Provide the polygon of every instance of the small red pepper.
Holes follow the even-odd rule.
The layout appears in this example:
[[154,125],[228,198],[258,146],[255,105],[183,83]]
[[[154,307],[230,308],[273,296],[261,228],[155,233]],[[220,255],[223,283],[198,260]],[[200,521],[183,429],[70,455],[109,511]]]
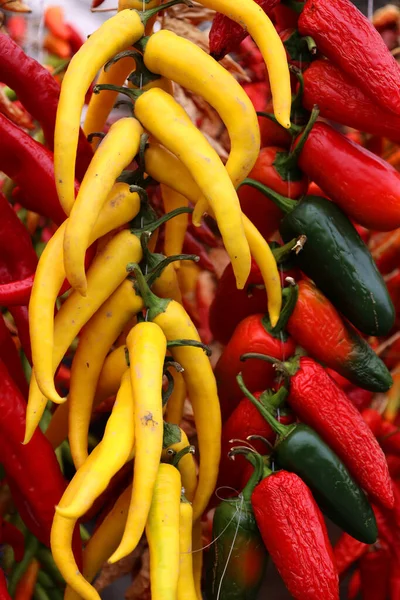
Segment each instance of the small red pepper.
[[256,314],[248,317],[238,324],[229,342],[223,351],[217,363],[214,371],[217,383],[223,422],[227,419],[241,400],[242,394],[236,380],[236,376],[241,370],[249,391],[272,388],[275,377],[275,371],[272,366],[257,360],[249,360],[244,363],[241,362],[241,355],[251,352],[267,353],[281,360],[293,355],[297,346],[292,339],[282,332],[274,334],[270,327],[267,318],[262,314]]
[[10,522],[4,520],[3,517],[0,517],[0,544],[6,544],[11,546],[13,550],[14,556],[15,561],[20,562],[23,558],[25,549],[25,545],[24,536],[22,532]]
[[69,23],[66,23],[65,26],[67,28],[69,36],[68,39],[69,44],[73,55],[79,50],[82,45],[83,45],[84,41],[81,34],[79,32],[75,27],[75,26]]
[[347,592],[347,600],[355,600],[358,596],[360,592],[361,586],[361,575],[360,570],[358,567],[353,573],[349,581]]
[[395,229],[397,230],[385,234],[380,240],[380,243],[375,247],[373,249],[371,253],[381,273],[386,274],[391,272],[398,266],[400,258],[400,229]]
[[359,412],[351,403],[344,392],[339,388],[320,365],[310,358],[302,357],[292,366],[288,402],[300,419],[315,430],[324,439],[343,461],[359,484],[380,504],[388,508],[393,508],[394,500],[391,481],[385,457],[375,438]]
[[[218,61],[222,59],[225,55],[238,50],[240,42],[249,35],[241,26],[224,15],[217,13],[214,18],[209,35],[210,54]],[[256,0],[258,5],[268,14],[278,5],[279,0]]]
[[24,44],[27,28],[27,20],[23,16],[17,15],[13,15],[7,19],[7,31],[13,41],[22,46]]
[[339,576],[344,573],[352,566],[352,564],[355,562],[368,551],[369,545],[359,541],[354,538],[347,533],[343,533],[333,548],[333,552]]
[[345,72],[355,84],[384,109],[400,115],[400,69],[395,59],[386,46],[380,35],[367,17],[362,14],[350,0],[307,0],[298,21],[298,27],[301,35],[310,36],[315,40],[318,50],[334,64]]
[[339,68],[326,60],[316,60],[310,64],[309,68],[303,74],[304,81],[303,104],[306,109],[310,110],[317,104],[323,117],[364,132],[386,137],[396,142],[400,142],[400,113],[397,115],[384,109],[376,103],[365,93]]
[[321,186],[331,200],[338,204],[348,215],[358,223],[370,229],[382,231],[389,231],[400,227],[400,173],[392,166],[366,149],[354,143],[325,123],[317,122],[312,129],[300,153],[298,162],[299,166],[317,185]]
[[255,489],[251,499],[254,513],[263,541],[289,592],[298,600],[339,600],[338,576],[331,547],[322,515],[309,489],[297,475],[282,470],[271,474],[261,481]]
[[346,390],[346,394],[348,398],[351,402],[357,409],[357,410],[362,411],[367,408],[370,404],[374,395],[374,393],[368,390],[363,389],[363,388],[355,386],[350,386],[352,387]]
[[390,553],[388,547],[381,544],[379,549],[375,548],[371,548],[368,552],[361,557],[360,562],[361,588],[361,592],[363,600],[386,600],[388,595],[389,587],[390,561]]
[[29,275],[23,279],[11,282],[11,283],[0,284],[0,306],[9,306],[28,305],[32,289],[34,279],[34,275]]

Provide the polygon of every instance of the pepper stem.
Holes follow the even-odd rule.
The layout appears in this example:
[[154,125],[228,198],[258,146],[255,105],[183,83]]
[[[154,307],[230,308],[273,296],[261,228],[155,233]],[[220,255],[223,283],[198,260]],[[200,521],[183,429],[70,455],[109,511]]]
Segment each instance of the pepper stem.
[[210,347],[203,343],[196,340],[186,339],[179,339],[177,340],[172,340],[167,342],[167,348],[180,347],[184,347],[188,346],[202,349],[209,358],[212,354],[212,351]]
[[244,353],[240,358],[241,361],[245,361],[249,359],[259,359],[274,365],[277,371],[281,372],[285,377],[290,377],[296,374],[299,368],[299,355],[296,355],[292,358],[287,361],[283,362],[276,358],[271,356],[259,353]]
[[259,402],[268,409],[269,408],[277,409],[281,407],[287,399],[288,393],[286,387],[282,385],[276,393],[272,393],[268,390],[262,393],[259,399]]
[[150,320],[154,320],[158,315],[166,311],[172,299],[163,299],[156,296],[150,289],[142,272],[138,264],[131,263],[131,269],[134,273],[138,290],[148,311],[147,315]]
[[167,379],[168,381],[168,385],[166,390],[162,390],[162,406],[165,407],[167,403],[173,392],[174,386],[174,379],[172,375],[169,371],[165,369],[163,373]]
[[272,334],[275,335],[285,330],[288,322],[295,308],[298,298],[298,287],[296,284],[290,286],[283,309],[281,311],[277,324],[272,328],[267,325],[267,327]]
[[131,228],[131,233],[139,237],[141,236],[143,232],[153,232],[159,227],[174,217],[184,213],[189,213],[193,212],[193,208],[189,207],[178,207],[156,220],[155,220],[141,228]]
[[132,89],[124,87],[111,84],[98,84],[93,87],[93,93],[98,94],[102,91],[105,90],[113,91],[119,93],[124,94],[130,98],[133,102],[141,96],[146,91],[144,90],[136,89]]
[[199,262],[199,256],[192,254],[180,254],[178,255],[173,255],[166,257],[158,263],[147,277],[148,285],[151,286],[154,282],[161,274],[164,269],[170,264],[174,262],[181,261],[190,261]]
[[278,422],[273,416],[266,408],[266,407],[257,400],[246,387],[243,380],[242,373],[239,373],[236,378],[239,387],[243,393],[252,403],[271,427],[277,434],[281,438],[285,437],[291,428],[284,425]]
[[171,464],[177,468],[178,468],[179,461],[186,455],[189,454],[195,454],[195,447],[191,445],[189,445],[182,449],[174,455]]
[[307,239],[305,235],[302,235],[297,238],[294,238],[290,241],[284,245],[276,248],[272,248],[272,253],[275,259],[278,264],[284,262],[289,258],[291,253],[293,252],[297,255],[302,250]]
[[307,124],[303,131],[295,148],[287,157],[284,163],[286,168],[289,169],[297,166],[298,159],[300,154],[317,119],[319,115],[319,109],[316,104],[314,106]]
[[266,196],[270,199],[286,214],[292,212],[297,206],[298,202],[289,198],[283,196],[279,194],[270,188],[259,182],[253,179],[245,178],[238,187],[237,189],[244,185],[248,185],[255,188]]
[[[296,136],[301,132],[303,128],[301,125],[296,125],[298,124],[291,123],[291,125],[289,129],[285,129],[285,131],[287,131],[294,137]],[[266,111],[257,111],[257,116],[267,118],[273,122],[279,125],[280,125],[274,114],[265,112]]]
[[145,10],[147,11],[140,12],[140,16],[141,20],[144,25],[154,16],[158,14],[161,11],[173,6],[177,4],[184,4],[189,7],[193,5],[189,1],[185,0],[172,0],[151,9]]
[[240,446],[232,449],[229,453],[229,457],[232,458],[237,455],[244,455],[247,460],[251,463],[254,468],[252,475],[241,493],[241,496],[245,502],[251,501],[251,497],[255,487],[260,481],[263,475],[265,465],[262,456],[249,448],[244,446]]

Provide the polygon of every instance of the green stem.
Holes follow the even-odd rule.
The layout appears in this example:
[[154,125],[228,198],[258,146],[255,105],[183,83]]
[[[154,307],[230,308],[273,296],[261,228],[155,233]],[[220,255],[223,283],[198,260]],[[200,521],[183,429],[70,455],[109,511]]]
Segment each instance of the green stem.
[[158,298],[150,289],[143,274],[140,269],[138,264],[132,268],[135,275],[137,284],[138,290],[143,300],[145,305],[148,310],[148,316],[149,320],[153,320],[155,318],[160,314],[166,311],[171,301],[170,299],[166,299]]
[[240,184],[237,189],[244,185],[248,185],[255,188],[266,196],[270,199],[286,214],[290,213],[295,209],[299,202],[283,196],[279,194],[270,188],[259,182],[250,178],[246,178]]
[[195,450],[194,446],[190,445],[182,449],[174,455],[171,464],[177,468],[178,468],[179,461],[186,455],[188,454],[192,454],[192,456],[195,452]]
[[53,77],[65,71],[67,68],[71,60],[70,58],[65,60],[56,67],[52,73],[52,75]]
[[249,462],[253,465],[254,469],[252,474],[249,480],[244,488],[241,493],[241,496],[245,502],[251,501],[251,497],[255,487],[259,482],[261,480],[264,468],[264,464],[263,459],[261,455],[248,448],[244,446],[240,446],[232,449],[229,453],[229,457],[232,458],[239,454],[244,455]]
[[292,359],[284,362],[274,357],[259,353],[246,353],[240,356],[240,360],[245,361],[249,359],[259,359],[274,365],[277,371],[281,372],[285,377],[290,377],[296,374],[296,373],[299,368],[299,357],[295,355]]
[[189,213],[193,212],[193,208],[189,207],[179,207],[162,216],[162,217],[147,224],[141,228],[131,228],[131,233],[139,237],[145,232],[153,232],[159,227],[174,217],[184,213]]
[[177,361],[173,360],[173,358],[169,356],[166,356],[164,360],[164,368],[165,368],[173,367],[179,373],[185,372],[182,366]]
[[116,86],[112,84],[96,84],[93,88],[93,94],[97,94],[104,90],[113,91],[119,93],[124,94],[130,98],[133,102],[142,95],[145,91],[138,89],[132,89],[120,86]]
[[[289,129],[285,129],[294,137],[295,137],[301,132],[303,128],[301,125],[297,125],[293,123],[291,123],[291,125]],[[264,111],[257,111],[257,115],[261,117],[267,118],[273,122],[279,125],[280,125],[276,118],[272,113],[268,113]]]
[[133,50],[125,50],[118,53],[112,58],[104,65],[104,71],[107,72],[111,66],[120,60],[124,58],[132,57],[136,62],[137,57],[139,53],[137,51]]
[[56,582],[61,584],[65,584],[65,581],[63,577],[57,567],[51,553],[49,549],[44,546],[40,546],[37,556],[39,561],[41,565],[50,575],[52,579]]
[[275,335],[285,330],[288,322],[295,308],[298,298],[298,286],[293,284],[289,289],[285,304],[283,308],[280,313],[278,321],[274,328],[270,328],[267,324],[267,329],[273,334]]
[[182,433],[180,428],[177,424],[169,423],[164,421],[163,428],[163,449],[168,449],[166,453],[170,456],[174,456],[177,452],[169,447],[181,442],[182,437]]
[[260,403],[268,409],[277,409],[281,407],[285,402],[288,396],[288,392],[285,386],[282,386],[276,393],[272,393],[268,390],[262,393],[259,399]]
[[303,131],[295,148],[287,157],[284,164],[287,169],[297,166],[298,159],[300,154],[317,119],[319,115],[319,109],[315,104],[314,106],[307,124]]
[[167,348],[180,347],[188,346],[202,349],[208,357],[212,355],[212,351],[210,347],[196,340],[184,339],[178,340],[172,340],[167,342]]
[[7,98],[11,101],[15,101],[17,100],[17,96],[14,90],[13,90],[7,86],[6,86],[3,88],[3,92]]
[[137,88],[144,88],[149,84],[161,78],[161,76],[156,74],[152,72],[146,67],[143,56],[138,52],[136,52],[136,59],[135,57],[136,66],[135,70],[128,76],[128,81]]
[[93,139],[95,138],[99,138],[104,139],[104,137],[107,135],[103,132],[92,132],[94,133],[90,133],[87,137],[87,139],[89,143],[92,143]]
[[172,0],[152,9],[149,9],[145,11],[140,13],[141,20],[144,25],[148,22],[149,18],[150,19],[161,11],[178,4],[184,4],[188,6],[192,6],[191,3],[185,0]]
[[278,422],[266,407],[255,398],[247,388],[244,383],[243,378],[241,373],[239,373],[236,378],[239,387],[242,392],[251,402],[257,409],[273,430],[281,438],[286,437],[293,427],[291,426],[289,427]]
[[38,582],[37,582],[34,589],[33,594],[33,598],[36,600],[50,600],[50,597],[44,587]]
[[155,266],[152,271],[147,277],[148,285],[151,286],[154,282],[161,274],[164,269],[170,264],[174,262],[181,261],[191,261],[198,262],[200,258],[196,255],[190,254],[180,254],[178,255],[174,255],[166,257]]
[[167,370],[166,371],[165,369],[164,374],[168,381],[168,385],[166,390],[162,390],[162,407],[166,406],[167,403],[173,392],[174,386],[174,379],[171,373]]
[[302,249],[304,244],[306,240],[306,236],[301,236],[298,238],[294,238],[284,245],[272,249],[272,253],[275,259],[278,264],[285,262],[289,259],[292,252],[295,250],[296,254]]

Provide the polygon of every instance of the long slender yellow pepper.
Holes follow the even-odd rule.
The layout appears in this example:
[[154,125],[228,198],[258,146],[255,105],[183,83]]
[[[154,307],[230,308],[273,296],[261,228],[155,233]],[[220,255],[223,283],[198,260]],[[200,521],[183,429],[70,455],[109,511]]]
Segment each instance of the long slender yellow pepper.
[[[189,172],[182,163],[170,152],[158,144],[150,144],[145,154],[146,172],[156,180],[167,185],[179,193],[184,194],[194,205],[200,196],[200,191]],[[272,326],[276,325],[279,317],[282,302],[282,298],[279,273],[277,265],[270,248],[266,241],[247,217],[243,215],[243,223],[252,256],[260,269],[266,289],[268,298],[268,311]],[[210,211],[211,216],[214,214]]]
[[[165,226],[164,235],[164,253],[168,256],[174,255],[182,253],[183,244],[188,224],[188,213],[183,213],[174,219],[167,222]],[[188,201],[185,197],[166,185],[161,184],[161,191],[164,209],[166,213],[176,208],[179,208],[183,206],[188,206]],[[180,261],[176,261],[174,264],[175,269],[180,269]]]
[[[186,433],[181,428],[180,431],[181,440],[163,449],[162,456],[162,461],[174,464],[181,474],[182,484],[185,490],[185,496],[191,503],[194,498],[197,485],[197,479],[196,466],[193,455],[194,448],[190,446]],[[182,450],[191,449],[191,451],[189,451],[180,457],[178,464],[175,463],[175,457],[179,459],[178,455]]]
[[[33,364],[37,383],[44,396],[55,393],[53,375],[54,321],[54,309],[56,300],[65,277],[63,258],[63,242],[66,223],[64,222],[48,242],[40,258],[36,272],[29,307],[29,317]],[[102,209],[91,235],[90,243],[133,219],[138,213],[140,209],[140,200],[138,194],[129,192],[129,186],[124,183],[116,183]]]
[[68,436],[73,460],[76,469],[80,468],[88,458],[87,440],[95,393],[99,377],[107,354],[124,327],[143,307],[143,302],[140,296],[136,294],[133,283],[126,279],[93,316],[85,327],[80,337],[78,347],[74,357],[71,369],[71,380],[68,400],[69,408],[69,432]]
[[69,485],[73,485],[75,477],[80,477],[82,482],[70,503],[64,503],[56,510],[63,516],[67,518],[79,519],[90,509],[93,503],[107,487],[111,479],[127,461],[133,448],[134,440],[134,404],[129,369],[123,376],[111,414],[107,422],[102,440],[95,448],[78,470],[73,479]]
[[179,573],[177,593],[177,600],[197,600],[197,596],[194,582],[193,569],[192,540],[192,520],[193,514],[192,507],[184,495],[182,496],[180,506],[179,537],[180,556]]
[[[70,345],[82,328],[98,309],[117,288],[127,276],[126,265],[131,262],[141,260],[142,254],[140,243],[137,237],[128,230],[123,230],[114,236],[111,240],[96,257],[88,272],[88,295],[84,298],[74,291],[68,298],[62,306],[54,322],[54,341],[51,372],[53,377],[57,368]],[[37,384],[33,369],[31,379],[26,419],[25,444],[30,440],[42,416],[47,400],[46,396],[43,396]],[[48,398],[59,402],[64,400],[56,393],[48,396]]]
[[135,115],[145,128],[160,141],[184,163],[209,203],[213,210],[227,251],[230,257],[235,275],[238,289],[243,289],[249,274],[251,265],[251,257],[248,243],[245,235],[240,204],[234,187],[219,157],[204,136],[194,125],[183,108],[179,106],[174,99],[162,90],[153,88],[140,96],[135,103]]
[[[197,434],[200,457],[198,484],[193,502],[194,519],[199,518],[204,511],[214,490],[217,478],[220,455],[221,417],[220,408],[215,379],[209,359],[201,348],[191,346],[171,347],[171,353],[174,359],[184,368],[183,375],[190,400],[192,405]],[[140,270],[136,268],[135,273],[144,303],[148,310],[148,318],[161,327],[168,341],[187,339],[201,341],[196,328],[184,308],[173,300],[160,299],[153,294],[146,284]]]
[[[107,515],[103,521],[93,534],[83,552],[83,563],[82,574],[89,583],[92,582],[102,566],[116,548],[121,540],[126,523],[132,490],[132,486],[129,486],[120,496],[112,509]],[[64,596],[64,600],[81,600],[81,596],[74,591],[68,584]]]
[[242,0],[233,2],[229,0],[199,0],[200,4],[225,15],[245,28],[258,46],[267,67],[273,102],[274,114],[279,123],[286,128],[290,128],[291,93],[290,76],[285,49],[277,32],[271,21],[261,7],[252,0]]
[[151,596],[152,600],[176,600],[179,572],[180,552],[179,535],[181,483],[179,473],[175,467],[167,464],[160,464],[157,477],[152,501],[146,528],[146,536],[148,541],[150,554],[150,574]]
[[136,119],[127,117],[116,121],[112,126],[92,159],[81,185],[75,202],[66,225],[64,236],[64,265],[67,278],[73,288],[79,291],[82,295],[86,295],[87,284],[84,263],[86,250],[90,244],[90,237],[103,205],[117,178],[121,172],[133,159],[139,150],[140,140],[143,130],[140,124]]
[[[61,204],[65,212],[69,214],[74,203],[74,181],[75,165],[81,114],[84,105],[86,93],[99,70],[116,54],[135,44],[145,33],[145,26],[147,22],[158,11],[157,7],[142,13],[135,10],[126,9],[121,11],[103,23],[87,40],[71,60],[63,79],[56,119],[54,151],[55,176],[56,186]],[[162,8],[172,5],[167,2]]]
[[202,578],[203,556],[203,546],[202,533],[201,520],[199,519],[193,524],[192,536],[193,558],[193,575],[195,588],[198,600],[202,600],[201,582]]
[[182,420],[184,408],[184,403],[187,395],[185,382],[182,373],[177,372],[175,369],[172,369],[172,374],[174,381],[174,386],[172,394],[168,401],[165,420],[170,423],[176,424],[180,424]]
[[164,361],[166,350],[166,338],[161,328],[154,323],[148,322],[137,323],[127,337],[127,345],[129,353],[132,389],[134,398],[135,426],[135,457],[132,495],[126,527],[120,545],[110,558],[108,562],[115,562],[133,551],[137,545],[144,531],[149,513],[161,456],[163,440],[162,382]]

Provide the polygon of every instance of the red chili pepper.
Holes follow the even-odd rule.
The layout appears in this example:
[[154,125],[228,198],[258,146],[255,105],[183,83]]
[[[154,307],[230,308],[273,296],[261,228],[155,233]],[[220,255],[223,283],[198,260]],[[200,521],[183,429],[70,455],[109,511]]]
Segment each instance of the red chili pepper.
[[255,89],[265,90],[260,99],[260,107],[255,110],[263,110],[264,108],[266,99],[271,95],[269,84],[267,81],[267,76],[265,63],[261,53],[251,37],[246,37],[241,43],[239,48],[240,62],[244,67],[251,71],[251,83],[246,84],[242,87],[248,86],[250,90],[253,85],[258,86],[259,82],[264,82],[264,86]]
[[360,561],[361,587],[361,592],[363,600],[386,600],[389,589],[390,559],[390,553],[388,547],[381,545],[380,549],[372,548],[367,553],[363,555]]
[[73,56],[80,48],[84,42],[83,37],[75,27],[75,26],[69,23],[65,23],[65,27],[67,28],[69,36],[68,40]]
[[288,402],[300,419],[315,430],[331,447],[343,461],[359,484],[380,504],[388,508],[393,508],[394,500],[391,481],[384,455],[371,431],[356,408],[352,405],[346,395],[335,383],[318,363],[307,357],[301,357],[297,365],[292,367],[294,374],[291,378]]
[[2,568],[0,568],[0,600],[12,600],[11,597],[8,592],[7,585],[7,581],[5,577],[4,572]]
[[27,20],[23,16],[15,15],[7,18],[7,31],[13,41],[20,45],[23,45],[25,39],[27,27]]
[[304,81],[303,104],[306,109],[311,110],[315,104],[319,107],[321,116],[355,129],[377,135],[386,137],[400,143],[400,116],[388,111],[377,104],[365,93],[338,67],[326,60],[315,60],[303,74]]
[[391,477],[394,479],[398,479],[400,476],[400,456],[398,456],[394,454],[386,454],[386,459]]
[[387,48],[381,37],[368,18],[362,14],[350,0],[307,0],[298,22],[298,27],[301,35],[312,36],[316,43],[319,51],[347,74],[355,84],[384,109],[400,115],[400,70],[396,61]]
[[[53,150],[55,121],[60,91],[60,86],[46,69],[35,60],[25,54],[23,50],[8,36],[0,33],[0,54],[2,58],[0,66],[0,81],[6,84],[13,90],[26,109],[40,124],[43,130],[45,138],[51,149]],[[76,172],[78,180],[82,180],[93,154],[91,147],[81,130],[77,152],[77,165]],[[3,141],[2,132],[0,136]],[[35,93],[31,93],[34,88]]]
[[369,545],[359,541],[354,538],[347,533],[343,533],[333,548],[333,552],[339,576],[344,573],[352,566],[352,564],[358,560],[364,553],[368,551]]
[[274,335],[269,329],[268,321],[263,314],[255,314],[246,318],[238,324],[229,342],[223,351],[217,363],[214,371],[217,383],[223,422],[227,419],[241,400],[242,394],[236,380],[236,376],[241,370],[247,386],[250,391],[255,391],[273,387],[275,372],[274,367],[256,359],[252,359],[243,363],[240,359],[243,354],[256,352],[268,354],[282,360],[294,355],[296,347],[294,340],[282,333]]
[[21,127],[31,130],[35,128],[32,118],[22,105],[17,101],[11,101],[7,96],[5,92],[6,85],[0,84],[0,111],[6,116],[14,123]]
[[66,218],[59,202],[54,179],[54,165],[52,153],[42,145],[34,140],[19,128],[10,122],[7,118],[0,114],[0,136],[1,140],[0,151],[0,169],[7,175],[19,186],[24,199],[29,199],[28,206],[22,200],[21,203],[31,210],[48,217],[59,224]]
[[398,266],[400,257],[400,229],[395,229],[397,230],[389,232],[382,237],[379,244],[372,250],[372,255],[381,273],[385,274],[389,273]]
[[62,7],[57,5],[55,5],[46,7],[44,14],[44,24],[50,31],[55,37],[68,41],[69,37],[69,31],[64,21],[64,12]]
[[68,42],[57,37],[48,32],[43,41],[43,46],[46,51],[60,58],[66,59],[71,56],[71,50],[70,46]]
[[[210,51],[211,56],[219,61],[227,54],[238,50],[240,42],[248,36],[247,31],[238,24],[224,15],[217,13],[214,18],[209,35]],[[268,14],[277,6],[280,0],[256,0],[257,4],[261,6],[264,11]]]
[[326,367],[325,370],[341,389],[347,389],[351,387],[351,382],[347,379],[338,373],[334,370],[329,368],[330,367]]
[[356,407],[359,412],[367,408],[370,404],[375,393],[353,385],[350,389],[346,390],[346,394],[351,403]]
[[383,160],[367,150],[351,141],[331,127],[324,123],[317,122],[312,129],[300,154],[298,163],[300,168],[314,181],[324,189],[330,199],[336,203],[353,219],[358,223],[370,229],[382,231],[390,231],[400,226],[400,173],[393,167]]
[[360,570],[358,567],[353,573],[349,581],[347,592],[347,600],[355,600],[358,596],[360,592],[361,586],[361,575]]
[[400,429],[395,425],[384,419],[382,419],[380,435],[379,436],[379,442],[385,453],[394,454],[400,456]]
[[14,555],[14,559],[19,563],[23,558],[25,549],[25,545],[24,536],[22,532],[10,522],[4,520],[3,517],[0,517],[0,544],[6,544],[11,546],[13,550]]
[[[396,310],[396,316],[398,320],[400,313],[400,271],[397,270],[389,276],[385,278],[386,285],[388,290],[394,306]],[[384,360],[388,367],[391,368],[395,366],[400,359],[400,340],[396,340],[390,347],[384,355]]]
[[[66,483],[61,472],[57,459],[51,446],[38,427],[31,441],[26,445],[22,445],[25,429],[25,423],[26,403],[2,361],[0,362],[0,461],[3,465],[17,508],[29,528],[33,525],[33,533],[43,543],[48,546],[50,541],[50,532],[55,509],[66,487]],[[79,558],[80,546],[79,530],[76,529],[74,548]]]
[[24,398],[28,399],[28,386],[17,349],[13,340],[11,334],[6,325],[3,317],[1,314],[0,321],[0,358],[5,364],[12,377],[18,386]]
[[11,283],[0,284],[0,306],[7,306],[28,305],[34,280],[34,275],[30,275],[25,278]]
[[252,495],[252,504],[254,513],[263,541],[289,592],[298,600],[339,599],[338,576],[331,547],[322,515],[309,489],[297,475],[283,470],[268,476],[256,487]]
[[310,182],[309,185],[307,193],[307,195],[315,195],[324,197],[328,198],[328,197],[322,189],[314,182]]
[[191,216],[189,214],[189,222],[188,229],[189,233],[199,241],[207,246],[214,248],[220,246],[220,244],[215,235],[208,226],[203,220],[200,226],[196,227],[192,224],[191,220]]
[[38,261],[36,253],[33,247],[31,238],[26,228],[16,214],[4,195],[0,193],[0,254],[3,260],[9,265],[12,275],[19,279],[34,274]]
[[209,258],[208,254],[202,243],[197,240],[188,230],[185,236],[183,247],[183,252],[190,254],[196,254],[200,259],[197,264],[203,269],[207,270],[213,273],[216,271],[213,264]]
[[214,291],[215,285],[213,277],[208,271],[202,271],[199,275],[196,284],[196,303],[200,324],[198,330],[201,339],[203,343],[208,344],[212,342],[213,336],[209,324],[209,315],[210,307],[214,297]]
[[33,558],[30,562],[26,570],[17,584],[14,596],[14,600],[29,600],[33,597],[38,575],[40,569],[40,565],[39,561]]
[[381,431],[382,423],[382,415],[374,409],[369,408],[362,410],[361,415],[364,420],[371,430],[375,437],[378,437]]
[[353,223],[353,224],[358,233],[365,244],[368,244],[371,235],[370,230],[354,222]]

